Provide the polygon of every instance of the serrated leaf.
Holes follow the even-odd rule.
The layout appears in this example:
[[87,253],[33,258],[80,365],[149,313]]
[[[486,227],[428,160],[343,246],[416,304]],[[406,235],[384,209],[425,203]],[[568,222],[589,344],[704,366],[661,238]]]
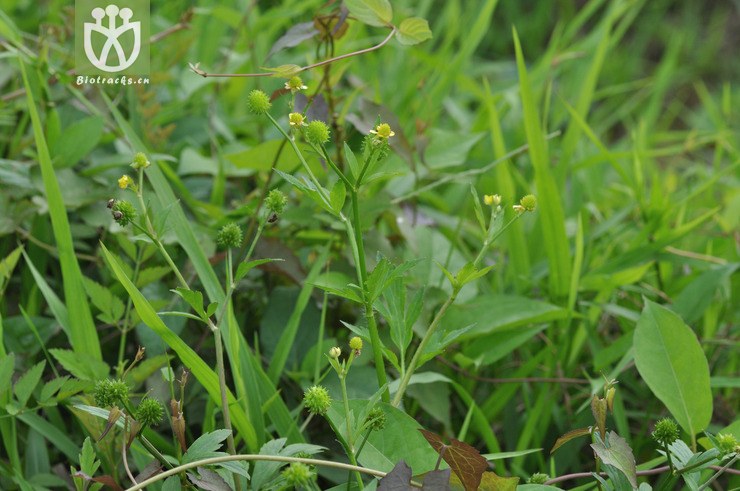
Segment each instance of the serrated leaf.
[[28,400],[41,379],[46,364],[46,360],[42,360],[22,375],[15,385],[14,390],[16,397],[21,407],[25,407]]
[[432,33],[429,27],[427,20],[419,17],[405,18],[400,24],[396,36],[400,43],[406,45],[415,45],[432,38]]
[[43,385],[39,398],[39,403],[42,404],[46,402],[53,397],[55,393],[61,389],[69,379],[69,376],[63,376],[61,377],[57,377],[46,383]]
[[349,11],[351,15],[361,22],[370,26],[381,27],[389,25],[392,19],[393,13],[391,5],[388,0],[344,0],[345,5]]
[[713,404],[708,363],[703,350],[695,334],[677,314],[651,301],[647,300],[634,333],[633,342],[635,353],[635,364],[640,375],[654,394],[662,401],[684,430],[693,435],[706,428],[712,418]]
[[188,479],[191,483],[195,485],[200,489],[207,491],[231,491],[231,488],[225,480],[216,472],[203,467],[197,468],[199,476],[192,473],[187,473]]
[[[247,262],[241,262],[238,266],[234,277],[234,281],[237,282],[244,278],[252,269],[266,263],[277,261],[283,261],[283,259],[275,258],[263,258],[265,259],[254,260]],[[212,307],[209,305],[209,309]]]
[[402,460],[395,465],[392,471],[380,480],[377,489],[379,491],[407,491],[413,489],[410,483],[412,475],[412,469]]
[[603,463],[613,466],[620,471],[626,476],[633,488],[637,488],[637,480],[635,459],[632,450],[625,440],[613,431],[608,434],[608,447],[602,442],[598,441],[590,445]]
[[205,458],[212,457],[217,450],[222,447],[223,443],[231,432],[225,429],[221,429],[208,433],[203,434],[191,444],[183,457],[183,463],[193,462]]
[[185,300],[193,309],[199,317],[205,321],[207,319],[205,313],[203,306],[203,296],[201,292],[188,289],[179,287],[174,290],[171,290]]
[[586,427],[572,430],[567,432],[558,438],[549,453],[552,454],[559,448],[566,443],[576,438],[583,436],[590,435],[592,430],[592,427]]
[[160,279],[172,271],[170,268],[165,266],[155,266],[140,270],[137,277],[136,282],[136,286],[140,288]]
[[332,188],[330,195],[330,199],[332,208],[338,213],[341,211],[346,199],[346,188],[345,184],[341,181],[337,181]]
[[462,483],[466,491],[473,491],[478,490],[483,474],[488,467],[488,463],[475,448],[465,443],[452,438],[450,445],[444,444],[439,436],[432,432],[422,429],[418,429],[429,443],[442,457]]
[[62,366],[66,370],[78,379],[88,381],[95,381],[108,375],[109,367],[105,362],[91,359],[81,359],[78,354],[70,350],[58,349],[54,348],[48,350]]
[[96,472],[100,464],[97,460],[97,457],[90,437],[86,437],[83,443],[81,451],[79,456],[80,460],[80,470],[89,475],[94,475]]
[[125,307],[123,301],[112,293],[108,288],[87,277],[83,277],[83,283],[87,294],[96,308],[106,315],[110,323],[115,324],[123,315],[125,311]]

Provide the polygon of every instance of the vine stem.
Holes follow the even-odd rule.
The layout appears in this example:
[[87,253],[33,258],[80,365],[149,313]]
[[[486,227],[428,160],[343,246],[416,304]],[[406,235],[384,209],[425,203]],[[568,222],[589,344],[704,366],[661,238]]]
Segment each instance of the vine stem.
[[710,486],[720,475],[726,471],[740,458],[740,454],[737,454],[731,459],[723,466],[709,479],[705,483],[699,487],[698,491],[702,491]]
[[[315,68],[333,63],[341,60],[371,52],[381,48],[389,42],[397,31],[396,26],[391,26],[391,31],[385,39],[376,45],[364,49],[341,55],[309,65],[297,69],[292,75]],[[248,73],[244,74],[236,73],[209,73],[190,63],[190,69],[195,73],[205,78],[211,77],[228,78],[246,78],[267,77],[276,76],[275,72]]]
[[[315,465],[334,468],[342,470],[354,471],[380,478],[385,477],[388,473],[355,465],[338,462],[316,459],[282,456],[278,456],[251,454],[238,454],[240,455],[214,457],[199,460],[178,466],[156,475],[129,488],[125,491],[139,491],[154,483],[187,470],[203,466],[219,464],[224,462],[241,461],[262,461],[292,463],[302,463],[308,465]],[[420,488],[421,486],[418,482],[411,481],[412,486]]]

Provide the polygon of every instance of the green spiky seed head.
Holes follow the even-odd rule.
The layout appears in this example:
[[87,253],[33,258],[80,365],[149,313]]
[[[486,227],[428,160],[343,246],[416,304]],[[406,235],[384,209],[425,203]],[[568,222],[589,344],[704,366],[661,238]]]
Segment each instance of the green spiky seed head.
[[313,145],[322,145],[329,141],[330,137],[330,130],[327,124],[320,120],[316,120],[309,123],[304,132],[306,140]]
[[232,248],[241,246],[242,236],[242,232],[240,227],[235,223],[229,223],[221,228],[217,235],[217,244],[226,248]]
[[299,462],[295,462],[290,464],[282,473],[282,475],[288,485],[297,488],[304,486],[309,482],[312,476],[312,473],[309,467],[305,464]]
[[144,398],[139,404],[136,411],[136,420],[144,426],[156,426],[162,421],[164,414],[164,409],[162,405],[158,400],[150,398]]
[[331,405],[331,399],[326,388],[322,386],[312,386],[304,392],[304,403],[306,407],[311,414],[325,415]]
[[112,215],[115,221],[118,222],[121,227],[125,227],[136,219],[137,213],[136,209],[130,202],[123,200],[115,201],[111,209]]
[[281,191],[277,189],[272,189],[268,194],[265,200],[265,204],[268,210],[279,215],[283,212],[287,203],[287,198]]
[[387,420],[385,412],[379,407],[374,407],[368,415],[367,420],[369,424],[369,428],[372,430],[379,430],[383,429],[386,425]]
[[531,475],[527,481],[528,484],[538,484],[543,485],[549,480],[549,476],[546,474],[540,473],[536,473],[532,475]]
[[129,387],[121,380],[116,380],[104,379],[97,382],[94,391],[94,396],[96,405],[104,408],[116,406],[119,402],[128,399]]
[[719,434],[715,437],[718,445],[718,449],[722,455],[724,455],[735,452],[740,452],[740,448],[738,448],[738,439],[732,434],[729,433],[725,434]]
[[529,212],[533,212],[536,208],[537,204],[537,200],[535,195],[529,194],[520,199],[520,204],[525,210]]
[[145,169],[151,165],[145,154],[142,152],[138,152],[140,153],[135,154],[131,167],[135,169]]
[[260,90],[252,90],[249,94],[247,98],[247,108],[251,113],[259,115],[265,114],[270,108],[271,104],[269,96],[264,92]]
[[350,348],[353,350],[358,351],[362,350],[363,346],[363,342],[361,338],[356,336],[350,339],[349,344]]
[[656,423],[655,428],[652,434],[653,439],[658,443],[664,446],[670,445],[679,438],[679,430],[676,422],[668,418],[663,418]]

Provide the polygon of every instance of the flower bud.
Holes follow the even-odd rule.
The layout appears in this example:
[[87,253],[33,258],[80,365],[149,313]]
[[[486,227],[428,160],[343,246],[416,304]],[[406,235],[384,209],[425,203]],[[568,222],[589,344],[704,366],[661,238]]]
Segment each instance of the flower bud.
[[308,465],[298,462],[292,462],[282,473],[282,475],[288,485],[294,489],[298,489],[308,484],[312,476],[312,473]]
[[663,418],[656,423],[652,436],[655,441],[664,446],[670,445],[679,438],[679,430],[677,424],[671,419],[667,418]]
[[292,94],[306,89],[307,87],[299,76],[294,76],[286,82],[284,86],[286,90],[290,90]]
[[127,175],[122,175],[118,180],[118,184],[121,189],[126,189],[133,186],[134,185],[134,181],[131,177]]
[[164,414],[164,409],[162,405],[158,400],[150,398],[145,398],[140,402],[136,412],[136,420],[143,426],[153,426],[157,425],[162,421]]
[[540,473],[536,473],[532,475],[531,475],[527,481],[527,484],[538,484],[543,485],[549,480],[549,476],[546,474]]
[[287,198],[281,191],[277,189],[272,189],[268,194],[265,200],[265,205],[268,210],[278,215],[282,214],[287,203]]
[[312,386],[304,392],[304,402],[305,406],[311,414],[325,415],[331,405],[331,399],[326,388],[322,386]]
[[350,348],[356,352],[361,350],[363,346],[363,340],[359,337],[355,336],[350,339],[349,344]]
[[497,194],[493,195],[484,195],[484,203],[489,206],[496,206],[500,205],[501,201],[501,196]]
[[531,194],[529,194],[520,199],[520,205],[525,211],[532,212],[536,209],[537,204],[537,200],[535,196]]
[[329,350],[329,354],[330,358],[334,359],[338,359],[341,354],[341,348],[339,347],[333,347]]
[[296,128],[306,125],[305,118],[302,113],[297,112],[289,113],[289,126]]
[[139,151],[134,157],[132,162],[131,167],[135,169],[145,169],[151,165],[145,154]]
[[261,115],[266,113],[270,109],[271,105],[270,99],[268,95],[264,92],[260,90],[252,90],[249,94],[247,98],[247,107],[248,111],[254,114]]
[[305,137],[308,142],[314,145],[321,145],[329,141],[330,137],[330,130],[327,124],[320,120],[316,120],[309,123],[305,131]]
[[93,391],[96,405],[103,408],[116,406],[119,402],[128,398],[129,388],[122,380],[116,380],[104,379],[97,382]]
[[229,223],[221,228],[217,235],[217,243],[222,246],[228,248],[239,247],[242,240],[242,232],[240,227],[235,223]]

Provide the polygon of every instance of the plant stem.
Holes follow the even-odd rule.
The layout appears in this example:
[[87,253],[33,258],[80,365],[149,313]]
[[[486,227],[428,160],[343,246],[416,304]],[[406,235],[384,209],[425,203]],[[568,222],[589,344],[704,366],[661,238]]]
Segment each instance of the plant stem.
[[708,480],[704,484],[699,487],[698,491],[702,491],[707,488],[723,473],[733,465],[740,458],[740,454],[737,454],[731,459],[723,466]]
[[408,385],[413,374],[418,367],[418,364],[426,346],[439,325],[447,310],[454,302],[459,292],[459,288],[454,288],[452,293],[445,302],[437,313],[430,326],[416,350],[408,367],[401,381],[392,403],[393,407],[398,407],[402,400]]
[[[353,353],[351,353],[349,359],[339,375],[340,383],[345,414],[347,437],[347,452],[351,464],[356,466],[357,464],[354,448],[354,440],[352,432],[349,403],[346,386],[346,375],[353,358]],[[360,489],[364,489],[364,484],[360,475],[356,470],[355,473]]]
[[[239,461],[262,461],[292,463],[301,463],[309,465],[316,465],[344,470],[354,471],[381,478],[385,477],[387,473],[373,469],[333,461],[314,459],[283,456],[279,456],[248,454],[239,454],[241,455],[215,457],[203,459],[181,465],[156,475],[126,490],[127,491],[138,491],[144,489],[152,484],[184,471],[198,467],[218,464],[226,462]],[[421,487],[418,483],[412,481],[412,486]]]

